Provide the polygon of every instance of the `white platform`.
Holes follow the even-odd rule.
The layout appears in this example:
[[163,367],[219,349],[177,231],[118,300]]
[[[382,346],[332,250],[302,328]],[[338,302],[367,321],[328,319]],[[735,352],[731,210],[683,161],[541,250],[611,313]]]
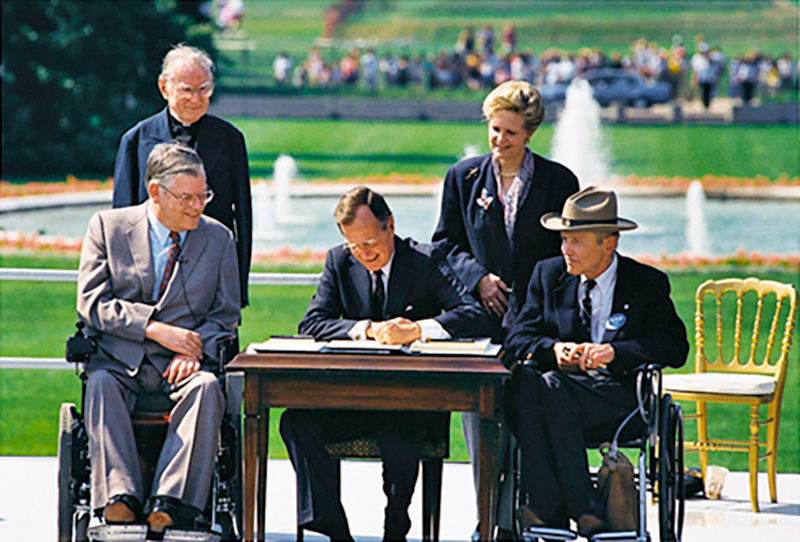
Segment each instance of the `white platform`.
[[[720,501],[697,499],[688,501],[684,535],[684,542],[796,541],[800,532],[800,474],[779,474],[778,487],[779,504],[769,504],[766,477],[762,473],[759,487],[762,510],[760,514],[751,513],[747,473],[730,473]],[[56,514],[57,502],[57,461],[50,457],[0,457],[0,542],[48,542],[57,540]],[[343,500],[353,534],[357,541],[370,542],[381,539],[384,501],[381,486],[381,463],[370,461],[345,461],[342,466]],[[470,468],[467,464],[446,463],[444,471],[441,541],[468,541],[476,523],[475,501]],[[289,541],[295,539],[295,494],[294,471],[287,460],[271,460],[268,467],[268,539],[274,541]],[[411,509],[412,527],[409,540],[421,540],[419,486]],[[658,541],[657,510],[650,509],[648,525],[654,541]],[[310,533],[305,537],[311,541],[328,540]]]

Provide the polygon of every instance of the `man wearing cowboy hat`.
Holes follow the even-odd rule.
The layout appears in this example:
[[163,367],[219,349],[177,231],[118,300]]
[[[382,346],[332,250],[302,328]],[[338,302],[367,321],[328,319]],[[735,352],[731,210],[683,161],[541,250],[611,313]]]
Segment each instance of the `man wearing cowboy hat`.
[[521,527],[541,526],[566,527],[569,518],[576,520],[580,534],[587,536],[607,529],[603,507],[589,477],[585,442],[611,439],[622,420],[637,407],[633,369],[647,362],[679,367],[685,363],[689,348],[684,327],[671,302],[669,281],[664,273],[616,253],[620,231],[636,229],[637,223],[618,217],[615,192],[590,186],[568,198],[561,213],[547,213],[539,220],[545,228],[560,232],[562,256],[538,262],[528,287],[526,301],[505,343],[506,361],[515,370],[506,391],[508,423],[522,450],[522,488],[530,495],[529,505],[516,511]]

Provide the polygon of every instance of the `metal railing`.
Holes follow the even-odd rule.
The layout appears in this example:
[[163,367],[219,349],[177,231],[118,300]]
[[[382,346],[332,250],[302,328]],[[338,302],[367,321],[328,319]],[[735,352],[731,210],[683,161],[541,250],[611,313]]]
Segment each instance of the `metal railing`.
[[[14,268],[0,268],[0,280],[5,281],[60,282],[77,282],[78,270],[36,269]],[[249,274],[249,285],[303,286],[316,286],[320,279],[320,274],[308,273],[253,273]],[[21,369],[74,370],[73,364],[66,363],[65,358],[0,357],[0,369]]]

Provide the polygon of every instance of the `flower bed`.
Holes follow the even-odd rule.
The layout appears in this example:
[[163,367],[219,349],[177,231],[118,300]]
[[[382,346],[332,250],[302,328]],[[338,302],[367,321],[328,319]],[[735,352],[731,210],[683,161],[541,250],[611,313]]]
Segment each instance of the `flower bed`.
[[[668,191],[686,191],[693,180],[699,180],[706,191],[723,191],[733,189],[758,188],[765,189],[773,187],[800,186],[800,177],[791,177],[783,175],[774,180],[760,175],[752,178],[706,175],[700,178],[655,176],[651,177],[641,177],[633,175],[621,178],[622,186],[658,188]],[[98,190],[112,190],[113,180],[109,178],[105,180],[80,179],[69,175],[64,182],[44,182],[10,183],[6,181],[0,181],[0,193],[5,197],[12,197]],[[441,177],[413,174],[390,173],[392,174],[378,174],[355,177],[344,177],[337,179],[315,179],[298,183],[338,184],[355,185],[435,185],[441,182]]]
[[[755,266],[800,271],[800,253],[779,254],[769,253],[765,254],[758,251],[748,252],[740,248],[734,254],[719,256],[710,256],[691,254],[684,252],[678,254],[638,255],[635,259],[658,268],[673,270],[704,268],[722,266]],[[48,252],[66,254],[78,254],[83,240],[59,236],[41,235],[37,233],[29,233],[0,231],[0,251]],[[253,252],[253,264],[265,263],[282,265],[322,266],[325,260],[326,251],[308,248],[294,248],[287,244],[271,250]]]

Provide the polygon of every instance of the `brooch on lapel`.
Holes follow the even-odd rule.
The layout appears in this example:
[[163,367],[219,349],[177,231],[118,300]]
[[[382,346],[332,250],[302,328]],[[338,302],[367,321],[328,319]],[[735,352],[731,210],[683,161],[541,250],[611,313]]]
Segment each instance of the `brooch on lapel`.
[[478,167],[474,167],[469,170],[465,176],[465,180],[467,181],[471,181],[476,180],[479,174],[479,169]]
[[487,189],[483,188],[481,192],[481,196],[475,201],[480,208],[480,216],[483,217],[485,213],[489,208],[493,200],[493,197],[489,195]]

